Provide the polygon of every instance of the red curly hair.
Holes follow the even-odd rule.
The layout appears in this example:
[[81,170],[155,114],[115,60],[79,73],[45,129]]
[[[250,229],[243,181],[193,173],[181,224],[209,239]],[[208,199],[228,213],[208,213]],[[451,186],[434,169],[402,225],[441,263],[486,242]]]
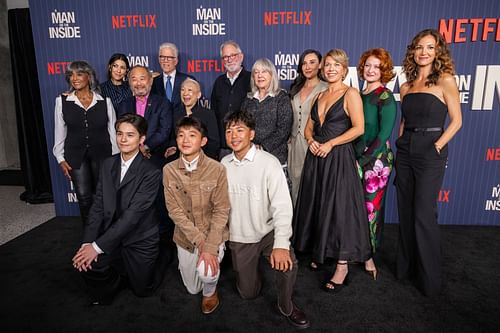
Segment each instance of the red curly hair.
[[368,58],[372,56],[380,60],[380,68],[381,76],[380,81],[384,85],[395,77],[393,62],[391,57],[388,51],[383,48],[373,48],[364,52],[361,56],[358,62],[357,70],[359,78],[363,80],[364,79],[363,75],[365,63]]

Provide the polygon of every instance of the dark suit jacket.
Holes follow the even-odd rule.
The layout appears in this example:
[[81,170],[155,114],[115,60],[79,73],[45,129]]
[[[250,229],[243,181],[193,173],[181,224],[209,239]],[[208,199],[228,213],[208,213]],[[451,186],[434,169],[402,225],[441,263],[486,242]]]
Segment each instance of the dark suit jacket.
[[[163,156],[169,140],[171,132],[173,129],[173,111],[167,99],[150,93],[145,111],[144,116],[148,124],[148,128],[145,143],[149,148],[152,154],[152,160],[159,167],[163,167],[166,161]],[[136,100],[134,96],[132,96],[120,103],[116,112],[118,117],[126,113],[136,113]]]
[[[172,95],[172,101],[170,102],[171,106],[172,110],[176,109],[181,105],[180,92],[180,88],[183,81],[188,77],[192,79],[197,80],[193,76],[177,71],[176,72],[175,80]],[[166,98],[166,93],[163,79],[164,73],[154,79],[151,92],[153,94],[161,96],[168,102],[169,102]]]
[[105,159],[101,167],[98,185],[87,223],[84,227],[83,238],[83,243],[90,243],[94,241],[107,255],[120,246],[126,246],[158,234],[158,219],[155,205],[155,201],[161,181],[161,173],[158,168],[139,153],[134,159],[120,184],[121,162],[120,153]]

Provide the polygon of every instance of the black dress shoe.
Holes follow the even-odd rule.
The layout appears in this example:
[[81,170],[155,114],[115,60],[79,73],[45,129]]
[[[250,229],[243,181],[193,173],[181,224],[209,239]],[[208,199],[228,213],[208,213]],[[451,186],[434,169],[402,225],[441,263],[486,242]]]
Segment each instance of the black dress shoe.
[[288,320],[291,324],[300,329],[304,329],[310,327],[310,323],[306,316],[304,312],[297,307],[293,302],[292,305],[292,310],[290,314],[288,315],[284,314],[280,308],[280,311]]

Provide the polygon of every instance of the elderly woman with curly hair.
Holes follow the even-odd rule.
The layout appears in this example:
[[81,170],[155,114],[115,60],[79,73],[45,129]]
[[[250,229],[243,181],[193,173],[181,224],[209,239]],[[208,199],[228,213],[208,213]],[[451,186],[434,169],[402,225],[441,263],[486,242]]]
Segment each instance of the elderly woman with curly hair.
[[[397,192],[399,219],[399,238],[396,275],[398,279],[411,278],[425,295],[432,296],[440,293],[442,285],[442,258],[439,226],[437,222],[437,200],[444,176],[448,152],[448,143],[460,129],[462,122],[458,88],[454,76],[454,65],[446,43],[441,34],[432,28],[420,32],[414,37],[406,52],[403,67],[407,80],[400,88],[402,115],[398,138],[396,142],[397,152],[395,165],[396,173],[395,183]],[[448,127],[444,128],[447,114],[450,120]]]
[[[361,94],[363,105],[365,130],[363,135],[357,139],[355,146],[357,159],[362,171],[362,175],[365,203],[367,210],[372,253],[375,253],[380,244],[384,218],[385,195],[393,163],[393,155],[389,141],[395,123],[397,107],[392,92],[384,86],[388,82],[395,76],[391,55],[383,48],[376,48],[365,51],[360,57],[357,68],[359,77],[366,82]],[[377,270],[372,257],[365,264],[365,270],[376,280]]]
[[103,98],[97,91],[98,84],[94,70],[86,61],[74,61],[68,67],[65,74],[66,80],[69,85],[70,92],[57,97],[55,103],[55,131],[53,153],[65,176],[73,182],[78,200],[82,222],[86,223],[92,202],[92,198],[97,184],[100,164],[103,159],[119,151],[116,144],[115,123],[115,112],[111,100],[107,98]]

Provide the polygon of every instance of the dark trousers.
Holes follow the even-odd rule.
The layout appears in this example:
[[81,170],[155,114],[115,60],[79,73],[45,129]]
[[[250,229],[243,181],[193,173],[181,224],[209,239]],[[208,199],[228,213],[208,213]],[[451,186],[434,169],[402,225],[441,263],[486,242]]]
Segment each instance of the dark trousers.
[[109,254],[102,254],[98,256],[97,262],[92,263],[92,269],[87,272],[82,272],[83,277],[88,287],[91,297],[95,300],[106,300],[111,301],[113,298],[124,285],[127,281],[132,290],[137,296],[142,297],[150,296],[161,283],[165,269],[165,261],[163,257],[160,253],[159,242],[159,236],[156,234],[133,244],[117,248],[116,250]]
[[[273,249],[274,239],[274,232],[270,232],[259,243],[247,243],[229,242],[229,247],[231,251],[233,267],[236,273],[237,283],[237,289],[240,295],[244,299],[251,299],[255,298],[259,295],[262,284],[259,269],[259,261],[262,255],[269,261],[269,258]],[[290,254],[293,264],[293,269],[286,272],[274,271],[278,295],[278,305],[285,314],[289,314],[292,310],[292,295],[298,269],[298,264],[292,247],[290,247]]]
[[437,200],[445,172],[446,160],[445,156],[439,157],[435,151],[429,151],[431,158],[416,154],[398,153],[395,164],[396,172],[395,186],[396,184],[399,218],[399,237],[397,257],[397,270],[396,275],[398,279],[409,278],[414,279],[418,287],[425,295],[432,296],[438,294],[442,286],[442,255],[440,230],[437,220]]
[[76,195],[77,197],[81,216],[83,224],[85,225],[88,219],[88,215],[91,207],[97,184],[99,175],[99,171],[101,160],[99,159],[92,158],[87,155],[86,154],[79,169],[72,169],[70,172],[71,179],[74,186]]

